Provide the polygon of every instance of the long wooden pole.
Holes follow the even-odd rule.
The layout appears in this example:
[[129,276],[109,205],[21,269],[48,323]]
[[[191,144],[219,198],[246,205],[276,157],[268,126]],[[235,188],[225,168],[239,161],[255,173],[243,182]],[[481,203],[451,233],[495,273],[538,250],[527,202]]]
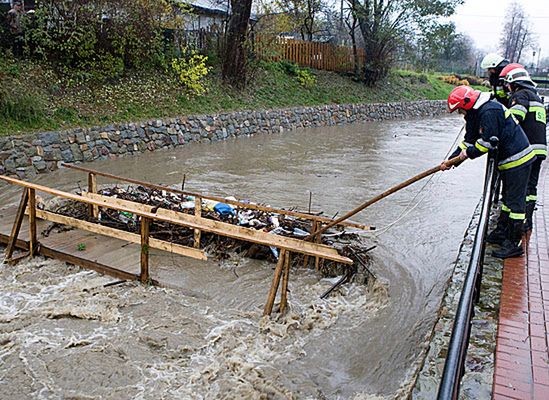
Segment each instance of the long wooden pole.
[[[332,227],[343,222],[345,220],[353,216],[371,205],[388,196],[412,184],[441,170],[440,165],[437,165],[389,189],[357,207],[343,216],[327,224],[316,231],[310,233],[304,240],[310,240],[321,234]],[[446,162],[448,167],[454,166],[462,161],[458,155]]]

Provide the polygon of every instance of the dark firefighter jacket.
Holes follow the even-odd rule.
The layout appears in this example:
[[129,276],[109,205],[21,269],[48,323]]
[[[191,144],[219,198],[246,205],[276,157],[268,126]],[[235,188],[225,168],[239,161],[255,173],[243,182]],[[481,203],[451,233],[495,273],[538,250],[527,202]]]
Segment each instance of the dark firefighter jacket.
[[492,99],[484,104],[477,110],[472,109],[468,111],[465,117],[466,125],[466,131],[464,139],[451,157],[457,156],[462,149],[466,149],[468,158],[474,159],[488,152],[493,147],[490,143],[490,138],[494,136],[499,139],[498,146],[498,170],[507,170],[532,163],[535,154],[524,132],[509,110],[499,103]]
[[546,121],[546,111],[543,103],[541,99],[536,93],[534,89],[525,88],[522,88],[512,93],[510,99],[510,110],[520,124],[526,134],[531,145],[535,153],[539,158],[544,159],[547,157]]
[[495,99],[500,103],[507,107],[509,106],[509,96],[504,89],[503,84],[503,80],[499,76],[503,68],[497,68],[496,73],[490,74],[489,79],[490,84],[492,88]]

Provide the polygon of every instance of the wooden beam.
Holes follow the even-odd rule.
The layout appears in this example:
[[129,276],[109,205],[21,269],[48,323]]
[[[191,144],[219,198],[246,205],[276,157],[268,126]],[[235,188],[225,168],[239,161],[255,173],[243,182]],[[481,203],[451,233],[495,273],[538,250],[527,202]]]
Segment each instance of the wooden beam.
[[[199,197],[195,197],[195,216],[197,217],[201,217],[202,213],[202,199]],[[201,231],[199,229],[195,229],[194,232],[194,247],[196,248],[200,248],[201,235]]]
[[286,252],[283,275],[282,276],[281,298],[280,309],[280,314],[284,314],[286,310],[287,306],[287,297],[289,278],[291,256],[291,252]]
[[[59,251],[53,249],[43,245],[42,245],[38,249],[39,254],[45,257],[52,258],[88,269],[120,279],[129,280],[139,280],[139,276],[92,261]],[[22,250],[29,250],[29,245],[27,241],[17,239],[16,243],[16,247]],[[8,243],[10,238],[6,235],[0,233],[0,243]],[[152,280],[152,284],[158,285],[158,281]]]
[[120,270],[92,261],[52,249],[44,246],[40,246],[39,252],[42,256],[52,258],[71,264],[79,266],[83,268],[90,269],[100,273],[112,276],[119,279],[130,280],[138,280],[140,276]]
[[353,262],[350,258],[339,255],[338,251],[334,248],[326,245],[308,242],[298,239],[290,238],[268,233],[262,231],[212,220],[176,211],[159,208],[155,214],[151,214],[152,206],[142,204],[92,193],[84,193],[81,195],[89,201],[99,202],[102,207],[112,208],[130,212],[143,216],[151,217],[151,218],[213,233],[220,235],[264,245],[287,249],[297,253],[308,254],[317,257],[328,259],[346,264],[352,264]]
[[[242,208],[274,213],[283,215],[287,215],[302,219],[322,222],[325,223],[330,223],[335,220],[325,217],[295,211],[279,209],[265,206],[227,199],[217,196],[204,195],[192,192],[180,190],[167,186],[154,184],[130,178],[115,175],[87,168],[72,164],[63,164],[64,167],[105,177],[116,180],[123,181],[147,187],[158,190],[163,190],[181,195],[198,197],[215,201],[221,202]],[[363,230],[375,230],[375,227],[370,226],[349,221],[345,221],[340,224],[343,226],[347,226]]]
[[[90,172],[89,174],[88,172],[88,192],[95,193],[97,193],[97,181],[96,174]],[[98,219],[99,209],[96,205],[89,205],[89,215],[90,219]]]
[[10,260],[14,252],[17,240],[23,220],[25,212],[28,202],[28,189],[24,188],[14,222],[6,249],[5,254],[5,259]]
[[147,283],[149,279],[149,240],[150,226],[150,222],[149,218],[143,217],[141,220],[141,227],[140,231],[141,237],[141,257],[140,261],[141,269],[140,278],[142,283]]
[[270,316],[272,312],[273,307],[278,289],[283,268],[285,262],[286,254],[286,250],[282,249],[279,254],[279,258],[276,266],[270,290],[268,296],[266,304],[264,309],[263,316]]
[[37,248],[38,243],[37,238],[36,215],[36,193],[34,188],[28,188],[29,194],[28,210],[29,216],[29,255],[31,258],[35,255]]
[[[347,257],[341,256],[335,248],[324,245],[267,233],[253,229],[242,227],[178,212],[169,210],[160,209],[155,213],[142,211],[134,207],[135,203],[131,202],[124,206],[111,201],[108,197],[100,200],[66,192],[6,176],[0,175],[0,180],[24,187],[30,188],[56,196],[88,204],[93,204],[131,213],[154,220],[161,221],[214,233],[219,235],[260,244],[282,248],[298,253],[316,256],[345,264],[352,264],[353,260]],[[122,202],[120,199],[113,199]]]
[[[45,211],[37,210],[37,217],[43,220],[65,225],[106,236],[119,238],[119,239],[138,244],[141,243],[140,235],[105,226],[95,223],[80,220],[73,218]],[[204,252],[196,249],[168,242],[153,238],[149,238],[149,247],[152,248],[201,260],[208,260]]]

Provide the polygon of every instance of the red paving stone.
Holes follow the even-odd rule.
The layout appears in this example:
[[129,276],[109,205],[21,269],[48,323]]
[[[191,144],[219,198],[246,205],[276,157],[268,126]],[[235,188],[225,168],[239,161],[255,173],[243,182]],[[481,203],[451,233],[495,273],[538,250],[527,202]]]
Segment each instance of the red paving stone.
[[549,252],[548,248],[549,220],[549,207],[544,207],[545,202],[549,203],[549,167],[544,166],[541,173],[538,189],[538,208],[534,215],[534,229],[526,242],[527,250],[525,256],[509,259],[504,262],[500,308],[496,346],[493,390],[492,399],[497,400],[509,399],[522,400],[549,400],[549,273]]

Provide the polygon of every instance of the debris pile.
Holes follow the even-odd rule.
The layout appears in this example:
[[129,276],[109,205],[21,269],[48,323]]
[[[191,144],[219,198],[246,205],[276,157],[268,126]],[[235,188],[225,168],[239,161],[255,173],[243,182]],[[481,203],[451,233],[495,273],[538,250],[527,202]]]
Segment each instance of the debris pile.
[[[312,226],[310,221],[303,220],[292,216],[233,206],[225,203],[202,199],[201,217],[259,230],[287,237],[302,239],[309,235]],[[337,248],[340,254],[353,259],[355,265],[349,266],[327,260],[321,260],[318,266],[323,276],[354,275],[354,281],[360,281],[364,283],[374,276],[368,269],[369,260],[366,253],[370,250],[357,234],[332,229],[323,234],[320,242]],[[136,202],[158,208],[162,208],[189,214],[195,214],[195,198],[167,191],[153,189],[141,186],[114,187],[101,188],[98,193],[105,196]],[[276,262],[279,249],[251,243],[202,231],[200,246],[210,256],[220,260],[228,258],[233,254]],[[154,238],[186,246],[194,246],[194,229],[154,220],[150,226],[150,235]],[[113,228],[135,233],[139,233],[140,225],[139,216],[126,212],[101,207],[96,222]],[[90,220],[87,205],[79,202],[68,201],[55,205],[51,211],[82,220]],[[293,259],[293,265],[303,265],[307,262],[314,266],[316,258],[296,255]],[[226,200],[236,200],[233,196]]]

